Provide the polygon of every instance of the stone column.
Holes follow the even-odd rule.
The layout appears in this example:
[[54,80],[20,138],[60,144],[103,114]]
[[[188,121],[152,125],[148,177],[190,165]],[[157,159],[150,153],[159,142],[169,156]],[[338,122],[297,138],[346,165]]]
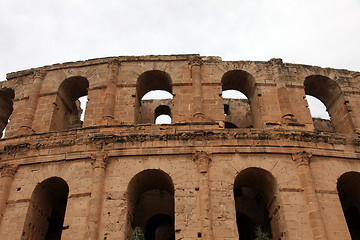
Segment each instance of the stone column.
[[108,63],[108,67],[109,71],[107,80],[106,91],[104,110],[102,119],[105,124],[109,121],[114,120],[114,113],[115,109],[116,95],[117,83],[120,65],[121,64],[116,58]]
[[308,213],[309,220],[314,239],[318,240],[323,239],[323,240],[327,239],[327,235],[325,229],[323,220],[321,214],[318,200],[317,198],[313,180],[311,173],[310,166],[310,161],[312,154],[304,151],[303,152],[299,152],[292,155],[293,161],[298,164],[298,168],[301,184],[304,191],[306,204],[307,204],[306,208]]
[[279,114],[281,114],[282,119],[282,123],[287,124],[297,122],[297,120],[294,115],[295,115],[292,108],[290,98],[290,94],[286,85],[286,81],[285,77],[289,77],[285,71],[284,70],[282,59],[278,58],[274,58],[270,60],[272,71],[273,77],[276,84],[276,88],[278,101],[280,110]]
[[189,62],[191,74],[191,78],[192,82],[194,96],[193,97],[193,105],[194,103],[193,112],[193,116],[197,117],[200,116],[204,115],[203,110],[203,106],[202,85],[202,78],[201,67],[203,63],[201,57],[197,57],[192,59]]
[[12,165],[7,164],[0,166],[1,175],[0,184],[0,225],[2,220],[4,212],[5,212],[6,206],[10,192],[11,185],[18,167],[17,165]]
[[99,236],[99,229],[101,216],[102,204],[104,196],[104,185],[105,175],[108,158],[106,154],[92,154],[93,164],[92,162],[93,168],[92,185],[91,195],[88,218],[87,229],[85,239],[90,240],[98,240]]
[[282,59],[278,59],[274,58],[270,60],[273,76],[277,87],[278,97],[281,111],[282,111],[283,116],[286,115],[292,114],[292,109],[290,104],[289,95],[284,79],[284,73],[283,68],[282,70],[283,64]]
[[41,70],[35,70],[33,74],[33,84],[29,92],[29,96],[27,108],[25,114],[21,128],[20,133],[23,134],[29,134],[35,132],[32,128],[32,124],[34,119],[38,100],[44,77],[45,79],[46,71],[44,70],[39,69]]
[[201,234],[201,238],[206,239],[210,239],[208,240],[214,239],[213,235],[212,226],[212,220],[211,201],[208,172],[211,159],[208,153],[201,151],[196,151],[193,155],[193,159],[197,165],[198,177],[199,190],[198,191],[198,206],[200,214]]

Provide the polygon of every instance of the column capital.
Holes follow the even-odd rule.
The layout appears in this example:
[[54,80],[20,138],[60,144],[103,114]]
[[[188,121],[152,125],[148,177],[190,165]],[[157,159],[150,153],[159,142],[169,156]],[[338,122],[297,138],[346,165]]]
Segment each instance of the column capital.
[[201,57],[195,57],[190,59],[189,60],[189,64],[191,67],[196,66],[201,66],[203,65],[203,61]]
[[37,69],[33,71],[32,75],[33,79],[40,78],[40,79],[44,79],[47,73],[48,72],[44,69],[40,69],[42,68],[38,69]]
[[108,68],[113,69],[118,69],[121,65],[121,61],[117,59],[114,59],[110,60],[107,64]]
[[93,169],[100,168],[106,169],[106,167],[108,163],[108,159],[109,159],[107,154],[103,153],[96,153],[91,155],[91,159],[93,160],[92,165]]
[[1,178],[7,177],[14,178],[16,172],[18,168],[18,165],[14,164],[2,164],[1,166],[0,164],[0,168]]
[[310,164],[310,160],[312,156],[312,154],[308,152],[304,151],[301,152],[293,153],[292,156],[293,161],[297,163],[299,167],[300,166],[302,165],[309,166]]
[[207,173],[209,168],[209,165],[212,159],[211,158],[210,154],[204,151],[195,151],[193,154],[192,158],[193,160],[197,165],[198,169],[200,173]]
[[283,65],[283,62],[281,58],[272,58],[272,60],[271,58],[269,62],[274,66],[277,65]]

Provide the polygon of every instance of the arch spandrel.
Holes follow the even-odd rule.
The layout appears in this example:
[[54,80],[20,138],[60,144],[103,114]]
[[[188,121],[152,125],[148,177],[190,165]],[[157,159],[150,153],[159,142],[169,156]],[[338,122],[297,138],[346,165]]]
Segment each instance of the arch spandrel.
[[221,79],[224,74],[230,71],[236,70],[240,70],[246,72],[251,75],[254,79],[254,83],[255,85],[259,83],[272,83],[272,77],[270,76],[268,71],[266,67],[267,62],[263,62],[243,61],[238,61],[230,62],[227,61],[217,64],[217,69],[218,69],[215,73],[219,80],[220,79]]
[[37,184],[49,178],[54,177],[58,177],[63,179],[68,184],[69,188],[69,196],[73,194],[82,193],[90,191],[90,186],[83,185],[83,181],[87,179],[91,180],[91,175],[87,174],[92,171],[91,164],[76,163],[72,164],[66,164],[65,162],[60,164],[51,164],[46,166],[40,167],[32,166],[34,167],[24,166],[20,166],[17,171],[18,176],[26,176],[26,178],[21,177],[17,178],[15,184],[16,188],[20,188],[20,191],[12,192],[9,197],[9,200],[15,200],[19,198],[25,199],[29,199],[33,190]]
[[[213,155],[213,160],[210,166],[210,169],[216,169],[220,168],[223,169],[223,172],[216,181],[221,181],[227,184],[232,186],[236,175],[245,169],[250,168],[260,168],[267,171],[273,175],[277,182],[279,188],[293,188],[299,185],[299,178],[289,173],[289,172],[296,171],[296,166],[292,162],[290,155],[280,156],[282,155],[274,156],[266,156],[262,154],[252,154],[240,155],[241,154],[229,156],[225,155]],[[212,170],[210,170],[209,174],[212,174]],[[280,161],[283,164],[279,164]]]
[[86,78],[89,82],[88,88],[91,89],[100,87],[106,85],[106,81],[108,76],[108,69],[107,64],[101,64],[93,66],[87,66],[79,68],[72,67],[56,70],[48,70],[43,82],[41,94],[47,94],[52,93],[57,91],[65,79],[76,77],[81,77]]
[[183,69],[188,69],[188,61],[182,61],[180,62],[171,63],[163,62],[142,62],[135,65],[127,62],[123,62],[121,69],[122,73],[127,77],[123,83],[124,84],[137,84],[138,78],[146,72],[155,71],[159,71],[164,72],[169,75],[171,79],[171,83],[182,83],[190,81],[190,74],[188,78],[182,76],[188,73]]

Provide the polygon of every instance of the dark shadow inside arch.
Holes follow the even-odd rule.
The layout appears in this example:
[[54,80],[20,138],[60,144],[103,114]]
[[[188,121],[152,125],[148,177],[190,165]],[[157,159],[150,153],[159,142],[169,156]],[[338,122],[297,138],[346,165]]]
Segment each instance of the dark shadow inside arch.
[[155,215],[149,219],[146,225],[145,232],[146,232],[145,237],[146,240],[173,240],[175,239],[174,232],[174,219],[168,215],[164,214],[157,214],[159,215]]
[[252,101],[255,89],[255,81],[251,74],[241,70],[231,70],[224,74],[221,80],[222,84],[222,94],[223,98],[225,121],[229,124],[225,124],[225,128],[232,128],[236,126],[240,128],[246,128],[253,127],[253,122],[252,103],[254,104],[256,103]]
[[307,77],[304,82],[305,92],[306,95],[309,95],[314,97],[321,101],[326,107],[328,113],[330,117],[330,120],[322,119],[322,122],[315,117],[314,122],[315,130],[324,131],[332,131],[333,128],[335,132],[342,133],[353,133],[354,127],[351,119],[349,113],[349,109],[347,108],[345,99],[342,91],[338,84],[333,80],[327,77],[320,75],[312,75]]
[[251,240],[255,239],[255,227],[251,220],[247,215],[240,212],[237,212],[236,214],[237,230],[238,228],[239,239],[244,240]]
[[234,193],[236,213],[236,217],[239,239],[252,240],[256,238],[255,232],[256,228],[259,228],[270,237],[272,237],[272,231],[271,224],[279,224],[275,222],[271,223],[272,220],[269,216],[269,212],[268,208],[274,206],[270,206],[273,202],[275,196],[276,182],[273,176],[265,170],[258,168],[247,168],[239,173],[234,182]]
[[360,173],[356,172],[349,172],[344,174],[338,179],[337,188],[339,195],[339,197],[344,214],[346,221],[352,240],[360,240],[360,216],[359,212],[360,202],[360,191],[358,185],[360,181]]
[[54,109],[52,118],[50,126],[50,130],[54,130],[59,131],[68,129],[81,128],[82,126],[81,114],[86,109],[81,109],[80,104],[79,98],[87,96],[89,84],[88,80],[84,77],[78,76],[65,79],[61,84],[58,89],[57,96],[54,105]]
[[168,92],[172,95],[172,82],[170,76],[170,75],[163,71],[155,70],[150,70],[152,71],[147,71],[140,75],[137,82],[137,88],[136,86],[137,94],[137,98],[139,102],[140,102],[144,95],[149,92],[155,90],[163,90]]
[[133,177],[128,186],[128,220],[130,223],[128,231],[137,227],[140,227],[144,233],[146,239],[169,239],[171,240],[175,238],[174,225],[174,188],[173,183],[169,175],[160,170],[154,169],[147,170],[144,170]]
[[[155,110],[155,124],[171,124],[171,110],[169,106],[165,105],[159,105]],[[164,118],[164,116],[167,116],[167,118]],[[158,118],[161,117],[162,119]]]
[[0,115],[0,124],[1,136],[4,136],[6,126],[7,126],[9,119],[13,111],[13,100],[15,96],[15,95],[14,91],[10,88],[2,88],[4,89],[0,89],[0,110],[1,108]]
[[162,106],[166,106],[170,109],[169,112],[171,112],[172,100],[173,96],[172,91],[172,81],[170,75],[165,72],[157,70],[152,70],[143,73],[139,77],[137,81],[136,91],[135,114],[135,119],[136,123],[143,124],[149,123],[150,124],[154,124],[157,116],[155,118],[154,113],[157,108]]
[[63,225],[65,214],[69,189],[67,183],[62,179],[58,177],[51,177],[38,184],[37,185],[32,193],[30,202],[24,225],[22,237],[21,239],[34,239],[57,240],[61,239],[62,232],[64,229]]
[[225,121],[225,128],[238,128],[234,123]]

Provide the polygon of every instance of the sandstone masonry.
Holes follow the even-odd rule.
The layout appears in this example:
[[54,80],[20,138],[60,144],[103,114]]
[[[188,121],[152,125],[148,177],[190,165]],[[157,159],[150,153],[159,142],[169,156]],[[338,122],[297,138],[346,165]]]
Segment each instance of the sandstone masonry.
[[[223,61],[218,57],[205,57],[197,55],[172,55],[166,56],[113,57],[52,65],[7,74],[7,81],[0,82],[0,129],[6,133],[0,141],[0,240],[80,239],[99,240],[131,239],[132,231],[140,228],[146,239],[254,239],[257,226],[277,240],[342,239],[360,239],[360,160],[360,72],[284,63],[279,58],[265,62],[243,61]],[[313,95],[325,104],[331,120],[311,118],[305,95]],[[154,90],[166,91],[173,98],[144,100],[143,96]],[[248,99],[230,99],[221,97],[225,90],[241,91]],[[80,118],[82,111],[78,98],[88,96],[84,120]],[[172,119],[170,124],[154,124],[157,117],[164,115]]]

